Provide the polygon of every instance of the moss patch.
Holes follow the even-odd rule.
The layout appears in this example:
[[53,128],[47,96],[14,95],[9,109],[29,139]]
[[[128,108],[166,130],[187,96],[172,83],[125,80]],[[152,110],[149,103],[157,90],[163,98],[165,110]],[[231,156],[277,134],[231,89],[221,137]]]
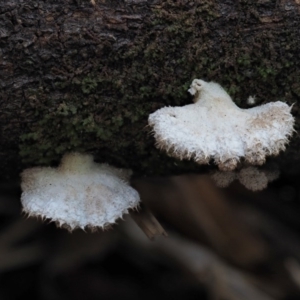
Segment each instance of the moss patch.
[[[141,174],[171,174],[200,169],[195,164],[187,162],[179,162],[158,151],[147,126],[148,114],[165,105],[183,105],[192,102],[187,89],[193,78],[199,78],[216,81],[223,85],[240,106],[246,107],[246,100],[249,95],[255,95],[259,103],[281,100],[291,103],[299,100],[300,94],[299,80],[300,76],[300,62],[297,58],[299,49],[299,37],[293,22],[300,20],[296,11],[286,11],[272,3],[260,3],[212,1],[175,1],[167,0],[154,2],[147,7],[130,5],[120,1],[111,5],[119,6],[128,13],[134,11],[135,20],[142,15],[139,22],[127,20],[124,24],[116,11],[114,15],[114,21],[105,26],[99,30],[94,26],[87,25],[76,38],[68,35],[57,37],[58,42],[65,38],[64,45],[68,50],[60,53],[59,46],[51,50],[51,55],[57,53],[56,67],[45,64],[42,79],[37,83],[29,84],[25,92],[27,117],[31,120],[21,132],[19,147],[24,166],[56,164],[66,151],[80,151],[94,153],[99,161],[105,161],[118,166],[131,168]],[[36,67],[33,63],[23,67],[28,71]],[[87,11],[86,18],[92,18],[94,11]]]

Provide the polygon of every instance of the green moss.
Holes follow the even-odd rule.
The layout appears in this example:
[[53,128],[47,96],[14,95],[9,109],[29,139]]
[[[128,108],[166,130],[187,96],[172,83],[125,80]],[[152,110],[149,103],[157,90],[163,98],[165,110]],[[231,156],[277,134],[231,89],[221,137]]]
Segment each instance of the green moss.
[[[221,14],[218,6],[212,1],[194,1],[191,6],[181,4],[181,1],[166,0],[156,6],[152,6],[152,14],[144,21],[141,34],[137,34],[130,45],[114,51],[114,41],[107,41],[95,50],[98,58],[92,61],[93,68],[69,79],[55,81],[55,88],[62,93],[60,99],[54,98],[40,97],[41,90],[31,90],[33,97],[44,100],[34,105],[34,113],[37,117],[20,139],[20,154],[27,165],[42,164],[49,165],[57,162],[66,151],[81,151],[94,153],[99,161],[105,161],[119,166],[132,168],[138,172],[156,174],[181,172],[183,170],[194,170],[198,168],[195,164],[187,162],[178,162],[155,149],[154,142],[147,126],[148,115],[160,107],[167,105],[183,105],[191,102],[191,98],[186,91],[193,78],[201,78],[221,83],[241,106],[246,106],[245,101],[249,95],[256,95],[259,100],[276,100],[280,97],[288,97],[291,84],[294,95],[300,95],[299,85],[295,85],[295,78],[300,76],[298,69],[294,66],[293,55],[297,46],[293,40],[293,32],[286,33],[285,38],[289,40],[289,49],[281,49],[279,45],[274,46],[273,42],[278,40],[277,32],[269,32],[265,37],[263,32],[255,31],[245,34],[242,30],[238,32],[236,28],[236,20],[231,21]],[[77,50],[74,57],[85,51]],[[222,32],[216,32],[215,28],[222,28]],[[247,5],[245,1],[243,9],[247,10]],[[70,66],[73,59],[70,53]],[[247,22],[243,23],[248,31]]]

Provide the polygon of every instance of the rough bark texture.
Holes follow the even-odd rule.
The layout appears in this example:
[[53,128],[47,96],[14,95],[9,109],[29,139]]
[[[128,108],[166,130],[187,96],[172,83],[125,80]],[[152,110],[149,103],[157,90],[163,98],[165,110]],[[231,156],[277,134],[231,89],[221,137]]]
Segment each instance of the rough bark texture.
[[[248,95],[255,95],[258,103],[281,100],[294,105],[293,113],[297,118],[300,96],[300,62],[299,58],[300,40],[300,0],[264,0],[252,1],[214,0],[177,1],[165,0],[98,0],[94,7],[89,0],[36,1],[32,0],[0,0],[0,161],[2,177],[16,176],[20,169],[28,166],[56,164],[66,151],[81,151],[94,153],[97,159],[118,166],[130,168],[141,174],[171,174],[201,169],[193,163],[176,161],[159,152],[147,126],[148,115],[155,110],[166,105],[183,105],[192,101],[186,91],[192,79],[197,78],[216,81],[225,87],[239,106],[246,107]],[[298,146],[300,141],[296,132],[288,149],[279,159],[283,169],[290,170],[290,165],[299,166]]]

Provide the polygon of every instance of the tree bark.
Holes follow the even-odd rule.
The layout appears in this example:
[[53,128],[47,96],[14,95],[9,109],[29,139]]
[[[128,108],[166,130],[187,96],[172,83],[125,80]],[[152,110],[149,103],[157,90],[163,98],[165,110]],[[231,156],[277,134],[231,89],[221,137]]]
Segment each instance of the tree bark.
[[[300,61],[299,57],[300,41],[300,0],[221,1],[153,0],[97,0],[94,6],[89,0],[40,0],[8,0],[0,2],[0,151],[1,177],[15,177],[22,168],[35,165],[51,165],[57,163],[64,152],[77,151],[93,153],[98,161],[132,169],[138,174],[171,174],[205,170],[191,162],[179,162],[156,149],[154,140],[147,125],[147,116],[158,108],[168,105],[183,105],[192,102],[186,91],[192,79],[197,78],[216,81],[226,88],[237,104],[242,107],[247,107],[246,100],[249,95],[255,95],[258,103],[281,100],[294,105],[292,111],[296,118],[296,130],[298,126],[298,104],[300,96]],[[278,160],[284,170],[297,173],[300,160],[298,155],[299,139],[295,132],[288,150]]]

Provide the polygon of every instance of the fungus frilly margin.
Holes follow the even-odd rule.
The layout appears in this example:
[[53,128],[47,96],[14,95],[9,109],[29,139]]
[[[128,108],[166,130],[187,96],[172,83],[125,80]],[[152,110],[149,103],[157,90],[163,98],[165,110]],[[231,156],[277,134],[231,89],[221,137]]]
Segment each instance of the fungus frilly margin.
[[157,147],[163,149],[171,156],[181,159],[192,159],[201,164],[208,164],[212,158],[220,170],[227,171],[234,170],[242,158],[248,163],[254,165],[262,165],[268,155],[278,155],[281,150],[285,150],[285,146],[288,142],[288,137],[293,134],[294,119],[290,112],[291,108],[285,103],[278,101],[247,109],[242,109],[235,105],[231,98],[223,88],[217,83],[194,79],[188,91],[195,96],[194,103],[180,107],[164,107],[149,115],[148,123],[153,129]]
[[94,162],[92,155],[75,153],[69,153],[64,156],[58,168],[44,167],[37,167],[24,170],[21,174],[22,181],[21,185],[22,191],[21,201],[23,205],[24,212],[31,216],[37,216],[54,221],[60,226],[65,227],[70,230],[77,228],[104,228],[113,223],[129,210],[138,206],[140,200],[138,192],[128,184],[131,174],[131,170],[118,169],[105,164],[98,164]]

